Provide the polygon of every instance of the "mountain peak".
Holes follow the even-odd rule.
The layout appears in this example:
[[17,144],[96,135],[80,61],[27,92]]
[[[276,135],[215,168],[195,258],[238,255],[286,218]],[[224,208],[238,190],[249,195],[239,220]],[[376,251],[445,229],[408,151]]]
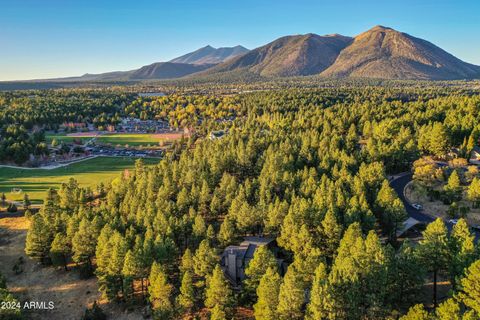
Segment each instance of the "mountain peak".
[[264,76],[292,76],[318,74],[334,62],[340,51],[346,47],[352,40],[348,37],[323,37],[309,32],[308,34],[287,36],[279,38],[272,42],[231,60],[221,64],[206,72],[208,73],[223,72],[240,69]]
[[334,64],[333,64],[321,74],[327,77],[348,77],[394,79],[422,79],[426,80],[447,79],[460,79],[478,76],[479,71],[477,66],[471,65],[460,60],[429,42],[378,24],[371,29],[355,37],[353,42],[340,53]]
[[242,54],[248,52],[248,49],[241,46],[231,47],[227,47],[215,48],[209,45],[208,45],[197,50],[171,60],[170,62],[179,63],[183,63],[200,65],[211,64],[217,64],[225,61]]
[[389,27],[386,27],[381,25],[377,25],[375,26],[368,31],[395,31],[395,30]]

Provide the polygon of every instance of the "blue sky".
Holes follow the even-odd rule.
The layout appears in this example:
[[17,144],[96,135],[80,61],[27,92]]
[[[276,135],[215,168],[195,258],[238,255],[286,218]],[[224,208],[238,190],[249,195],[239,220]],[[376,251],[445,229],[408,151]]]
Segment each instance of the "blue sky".
[[0,80],[29,79],[68,76],[136,68],[149,63],[168,60],[208,44],[215,47],[241,44],[249,48],[255,48],[284,35],[310,33],[324,34],[335,33],[353,36],[379,24],[393,28],[430,41],[467,62],[480,64],[480,0],[423,0],[343,1],[305,0],[286,1],[278,0],[194,1],[138,0],[134,1],[104,0],[0,0]]

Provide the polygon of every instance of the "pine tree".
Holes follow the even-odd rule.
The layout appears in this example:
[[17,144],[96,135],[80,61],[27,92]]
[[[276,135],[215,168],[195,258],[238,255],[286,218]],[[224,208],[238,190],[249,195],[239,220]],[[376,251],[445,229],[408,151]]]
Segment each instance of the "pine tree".
[[197,244],[203,239],[206,237],[206,232],[207,228],[205,222],[203,218],[199,213],[195,217],[192,231]]
[[302,319],[302,306],[304,302],[305,298],[305,294],[303,284],[295,268],[291,266],[288,269],[285,275],[282,283],[279,290],[279,299],[277,311],[279,319]]
[[328,279],[328,276],[325,264],[320,263],[316,270],[310,295],[310,301],[307,307],[306,319],[309,320],[323,319],[326,318],[326,313],[324,309],[324,298],[326,294],[326,287]]
[[213,245],[215,242],[215,231],[213,225],[209,225],[207,229],[206,236],[207,240]]
[[450,175],[447,183],[444,187],[444,189],[449,195],[451,200],[455,201],[459,200],[459,198],[461,190],[461,185],[460,178],[458,174],[457,170],[453,170],[453,171]]
[[45,263],[49,253],[50,249],[50,244],[52,240],[51,235],[45,223],[45,221],[42,215],[37,213],[32,217],[32,221],[26,237],[25,251],[27,255],[31,257],[39,260],[43,263]]
[[475,139],[473,134],[471,134],[468,139],[467,145],[466,148],[467,153],[469,153],[473,150],[476,145]]
[[408,217],[405,209],[403,204],[396,194],[394,190],[390,186],[387,180],[384,180],[381,188],[377,196],[376,205],[381,216],[381,222],[383,226],[391,241],[396,241],[396,236],[397,230],[401,227],[403,223]]
[[252,261],[251,260],[245,270],[246,278],[244,282],[245,285],[245,289],[250,296],[255,296],[255,291],[259,284],[260,280],[268,269],[271,268],[275,270],[278,268],[276,258],[267,246],[260,246],[256,248]]
[[458,294],[460,300],[463,304],[472,309],[480,316],[480,260],[476,260],[467,270],[465,276],[461,281],[461,290]]
[[229,244],[234,241],[235,235],[235,224],[234,219],[227,215],[222,223],[220,227],[219,236],[218,235],[219,240],[223,246],[225,246]]
[[435,312],[436,317],[440,320],[462,320],[462,317],[460,307],[458,303],[452,298],[450,298],[444,302],[439,305]]
[[436,308],[437,304],[437,281],[438,273],[446,270],[448,265],[449,249],[447,235],[447,230],[443,221],[439,218],[429,224],[423,234],[423,240],[420,241],[417,247],[417,252],[422,262],[429,271],[433,273],[434,280],[433,293],[433,301]]
[[277,271],[277,267],[274,268],[268,268],[265,273],[260,280],[259,284],[256,290],[258,298],[256,303],[254,306],[254,311],[255,319],[260,320],[277,320],[277,311],[278,301],[281,279]]
[[226,320],[226,314],[222,307],[218,304],[214,306],[210,313],[210,320]]
[[454,226],[450,236],[450,263],[449,267],[450,275],[450,279],[453,287],[455,288],[457,278],[462,276],[464,271],[475,259],[476,255],[474,242],[475,238],[471,232],[465,219],[459,219],[457,223]]
[[110,225],[106,224],[101,231],[98,240],[95,253],[97,267],[96,271],[97,275],[107,273],[107,269],[110,260],[112,247],[112,243],[110,241],[113,235],[113,231]]
[[194,271],[194,263],[192,254],[190,250],[190,249],[187,248],[184,253],[181,259],[180,267],[179,268],[181,273],[189,272],[193,273]]
[[141,255],[139,251],[128,250],[125,256],[122,272],[122,275],[125,283],[124,287],[124,291],[126,296],[131,294],[132,295],[135,293],[133,283],[134,280],[142,277],[143,269],[142,259]]
[[227,309],[231,304],[232,300],[231,299],[232,292],[222,270],[218,264],[214,269],[212,275],[208,278],[207,282],[207,286],[205,294],[205,306],[211,309],[213,309],[216,305],[220,306],[223,310]]
[[389,284],[388,288],[390,304],[398,308],[405,305],[413,305],[420,294],[424,284],[425,272],[413,248],[408,241],[404,241],[397,254],[395,254],[394,250],[389,251],[391,261],[392,260],[389,270]]
[[164,319],[169,319],[173,308],[171,301],[171,297],[173,286],[168,283],[168,278],[162,266],[156,262],[153,262],[149,278],[149,282],[150,284],[148,288],[150,302],[155,313],[159,318]]
[[339,244],[342,237],[342,231],[343,233],[342,227],[338,222],[333,211],[332,210],[328,210],[322,222],[321,221],[323,239],[324,243],[324,250],[326,258],[331,262],[336,255]]
[[200,244],[197,250],[193,259],[193,265],[195,274],[201,277],[204,277],[212,272],[217,262],[217,257],[214,251],[210,246],[208,240],[203,240]]
[[177,303],[181,309],[189,313],[193,308],[195,304],[195,293],[192,281],[192,276],[190,271],[186,271],[183,275],[180,290],[180,294],[177,298]]
[[480,201],[480,179],[476,177],[474,177],[467,191],[467,199],[472,202],[472,207],[475,208],[477,207]]
[[427,311],[425,310],[423,305],[419,304],[417,304],[409,309],[408,313],[404,316],[401,317],[400,320],[431,320],[431,318]]
[[61,233],[57,233],[51,245],[50,252],[50,257],[54,265],[59,266],[63,266],[66,272],[68,270],[68,257],[71,253],[71,249],[68,245],[68,242],[65,235]]
[[83,218],[79,224],[79,228],[72,240],[73,261],[80,264],[86,264],[86,271],[89,272],[92,270],[92,262],[91,260],[95,254],[97,237],[94,226],[87,218]]

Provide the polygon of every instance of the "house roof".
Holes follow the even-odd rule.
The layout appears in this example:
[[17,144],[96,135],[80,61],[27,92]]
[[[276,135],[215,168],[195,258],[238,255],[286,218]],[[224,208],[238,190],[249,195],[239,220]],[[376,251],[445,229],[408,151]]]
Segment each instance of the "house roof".
[[399,228],[396,233],[397,238],[398,237],[400,236],[410,229],[416,225],[421,223],[421,222],[411,217],[409,217],[404,223],[402,228]]
[[265,237],[248,236],[250,237],[245,237],[243,242],[239,245],[247,245],[252,244],[256,246],[265,245],[266,245],[274,241],[274,239]]
[[237,246],[232,245],[225,248],[223,255],[234,254],[238,257],[243,259],[245,258],[249,259],[253,258],[256,248],[263,245],[267,245],[275,240],[274,239],[262,237],[245,237],[243,242]]

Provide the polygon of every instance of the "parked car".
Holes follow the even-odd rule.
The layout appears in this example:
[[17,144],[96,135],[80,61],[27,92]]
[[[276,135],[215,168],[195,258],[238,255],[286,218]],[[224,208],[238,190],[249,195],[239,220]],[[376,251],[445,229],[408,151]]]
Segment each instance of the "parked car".
[[423,206],[419,204],[415,203],[411,205],[413,206],[412,207],[418,210],[422,210],[423,208]]
[[449,222],[448,223],[454,224],[454,225],[458,223],[458,219],[451,219],[447,221]]

